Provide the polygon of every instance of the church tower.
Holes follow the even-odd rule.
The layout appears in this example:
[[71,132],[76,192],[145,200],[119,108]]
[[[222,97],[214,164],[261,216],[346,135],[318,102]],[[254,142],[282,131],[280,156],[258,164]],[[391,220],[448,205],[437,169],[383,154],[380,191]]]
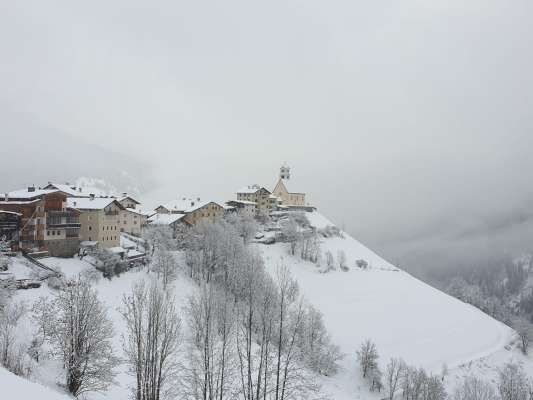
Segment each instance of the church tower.
[[290,168],[285,162],[280,168],[280,179],[289,180],[290,178]]

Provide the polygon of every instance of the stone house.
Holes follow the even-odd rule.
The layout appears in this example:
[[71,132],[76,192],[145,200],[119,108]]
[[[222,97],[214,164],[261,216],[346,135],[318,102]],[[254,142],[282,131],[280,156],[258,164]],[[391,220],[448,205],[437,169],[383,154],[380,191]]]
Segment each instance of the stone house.
[[92,196],[88,198],[68,198],[69,207],[79,210],[81,227],[80,230],[80,239],[84,242],[96,242],[99,247],[106,248],[120,247],[120,222],[121,212],[126,209],[115,199],[110,197],[98,197]]

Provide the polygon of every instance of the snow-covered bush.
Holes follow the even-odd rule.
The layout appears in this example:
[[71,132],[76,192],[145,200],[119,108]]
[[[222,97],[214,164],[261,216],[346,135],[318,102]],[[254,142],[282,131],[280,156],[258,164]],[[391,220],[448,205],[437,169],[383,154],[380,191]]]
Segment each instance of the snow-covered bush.
[[340,249],[337,253],[337,261],[341,270],[346,272],[347,271],[349,270],[349,266],[348,268],[347,263],[346,255],[344,251]]
[[9,301],[3,308],[0,313],[0,365],[15,374],[21,376],[27,376],[31,371],[31,365],[26,354],[26,344],[20,341],[20,338],[17,332],[19,321],[26,312],[26,308],[23,303],[17,303]]
[[48,287],[54,290],[59,290],[63,285],[63,283],[61,279],[57,277],[53,276],[47,279],[47,283]]
[[121,260],[120,256],[106,249],[99,249],[95,252],[94,256],[97,260],[97,264],[96,268],[102,272],[104,277],[110,279],[114,276],[118,275],[126,269],[126,264]]
[[313,371],[326,376],[331,376],[337,373],[338,363],[343,357],[338,346],[332,344],[323,321],[322,314],[311,305],[307,305],[305,311],[304,320],[301,331],[299,333],[299,343],[302,353],[302,357],[305,361],[307,366]]
[[369,265],[367,261],[362,259],[358,259],[357,261],[356,259],[356,266],[359,268],[364,270],[368,268]]
[[321,235],[326,238],[337,237],[343,237],[342,231],[337,227],[332,225],[328,225],[324,227],[317,230],[317,232]]

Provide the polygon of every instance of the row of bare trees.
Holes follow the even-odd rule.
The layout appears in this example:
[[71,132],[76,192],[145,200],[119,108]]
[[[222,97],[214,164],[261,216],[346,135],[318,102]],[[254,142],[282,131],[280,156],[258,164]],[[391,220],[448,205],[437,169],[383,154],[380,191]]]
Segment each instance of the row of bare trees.
[[249,239],[238,222],[232,220],[200,225],[188,234],[186,249],[186,272],[201,288],[198,294],[189,300],[185,311],[191,336],[186,340],[188,354],[183,382],[186,398],[197,399],[221,399],[233,397],[237,392],[244,400],[265,399],[283,400],[313,396],[319,390],[313,378],[315,372],[327,375],[335,373],[341,355],[337,347],[332,345],[319,312],[303,300],[296,283],[286,266],[279,266],[274,274],[268,274],[260,254],[247,245]]

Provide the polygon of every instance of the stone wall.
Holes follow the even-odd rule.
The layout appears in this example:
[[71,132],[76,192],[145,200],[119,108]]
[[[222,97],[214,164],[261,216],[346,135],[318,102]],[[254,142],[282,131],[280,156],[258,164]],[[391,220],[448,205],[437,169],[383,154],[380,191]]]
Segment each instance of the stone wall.
[[57,257],[71,257],[79,252],[79,248],[80,240],[76,238],[67,238],[69,239],[55,240],[50,240],[46,241],[47,248],[50,256]]

